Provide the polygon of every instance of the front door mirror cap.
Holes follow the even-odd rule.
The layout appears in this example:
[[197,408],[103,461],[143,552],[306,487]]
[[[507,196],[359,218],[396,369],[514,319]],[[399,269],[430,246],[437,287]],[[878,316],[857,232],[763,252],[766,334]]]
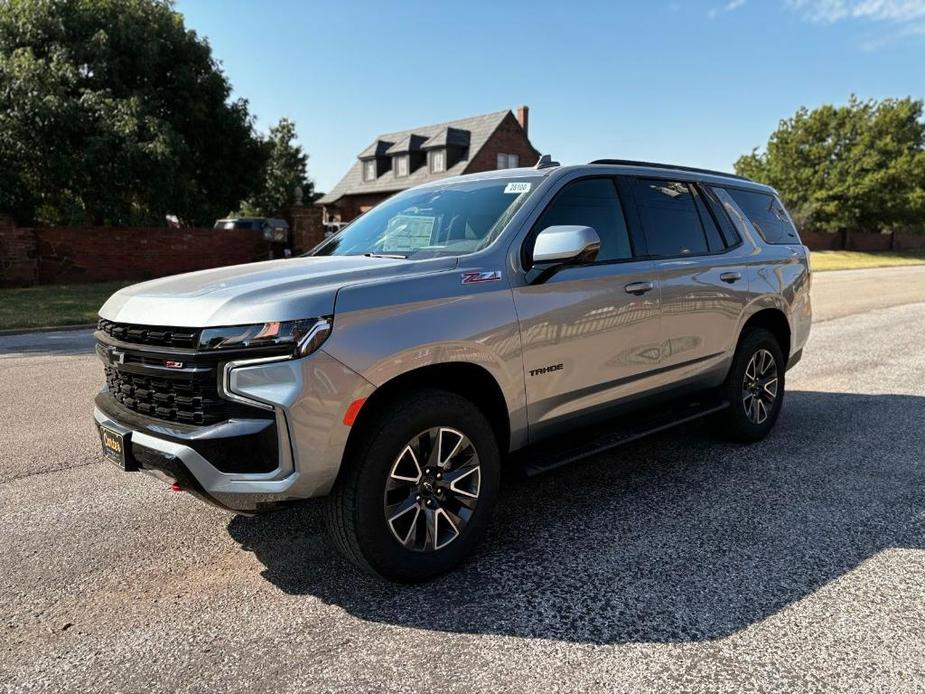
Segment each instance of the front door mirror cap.
[[600,237],[592,227],[579,225],[554,225],[541,230],[535,240],[532,256],[533,265],[569,264],[584,262],[591,262],[596,256],[600,248]]

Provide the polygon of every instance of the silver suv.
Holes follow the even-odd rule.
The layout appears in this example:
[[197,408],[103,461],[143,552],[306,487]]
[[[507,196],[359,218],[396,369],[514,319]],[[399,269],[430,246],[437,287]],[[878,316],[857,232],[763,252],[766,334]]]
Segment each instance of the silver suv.
[[485,533],[498,492],[501,467],[506,464],[536,473],[694,418],[708,417],[726,437],[754,442],[768,435],[782,407],[785,372],[799,360],[811,326],[809,255],[774,190],[745,179],[703,170],[612,160],[562,167],[544,157],[535,169],[510,169],[445,179],[394,195],[303,257],[208,270],[138,284],[115,293],[100,310],[97,350],[105,365],[106,385],[94,400],[103,451],[126,471],[145,470],[203,499],[237,512],[254,513],[312,497],[325,497],[326,523],[335,543],[356,565],[397,581],[425,580],[460,563]]

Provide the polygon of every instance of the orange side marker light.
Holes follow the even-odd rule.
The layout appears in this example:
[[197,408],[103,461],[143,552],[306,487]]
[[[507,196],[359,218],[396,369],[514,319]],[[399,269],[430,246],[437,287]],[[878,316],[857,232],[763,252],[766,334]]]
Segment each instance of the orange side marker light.
[[366,398],[362,398],[354,401],[349,405],[344,415],[343,420],[344,425],[348,426],[353,426],[360,411],[366,401]]

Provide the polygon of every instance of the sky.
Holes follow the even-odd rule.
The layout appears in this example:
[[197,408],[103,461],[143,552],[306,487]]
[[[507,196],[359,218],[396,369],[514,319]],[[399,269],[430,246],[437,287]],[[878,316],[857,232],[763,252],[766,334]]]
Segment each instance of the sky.
[[246,98],[262,132],[285,115],[296,122],[300,145],[310,154],[309,173],[319,191],[329,191],[377,134],[526,105],[530,107],[529,137],[536,148],[566,165],[601,158],[637,159],[729,170],[739,156],[763,145],[779,122],[801,107],[845,103],[852,93],[862,98],[925,97],[925,0],[727,0],[603,2],[573,0],[406,2],[263,0],[176,0],[188,27],[207,39],[234,88],[234,96]]

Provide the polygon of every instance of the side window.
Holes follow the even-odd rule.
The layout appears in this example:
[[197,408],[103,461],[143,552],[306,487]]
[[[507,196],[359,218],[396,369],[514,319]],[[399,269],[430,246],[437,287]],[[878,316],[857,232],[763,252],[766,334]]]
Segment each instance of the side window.
[[699,187],[693,187],[695,201],[700,218],[708,243],[708,247],[711,252],[720,252],[725,250],[725,244],[711,213],[707,208],[702,198]]
[[657,179],[637,179],[634,189],[637,208],[645,231],[649,254],[653,256],[672,257],[705,253],[709,250],[706,237],[691,187],[687,183]]
[[534,231],[538,232],[547,227],[557,225],[581,225],[593,227],[601,239],[601,247],[597,257],[598,262],[632,258],[632,252],[626,222],[614,182],[609,178],[595,178],[576,181],[568,184],[560,190],[535,224]]
[[774,196],[762,193],[731,188],[727,188],[728,192],[766,242],[773,244],[799,243],[800,239],[782,205]]
[[708,206],[713,213],[713,217],[718,223],[720,231],[725,243],[726,247],[732,247],[740,244],[741,238],[725,207],[723,203],[719,198],[715,188],[703,187],[701,188]]

